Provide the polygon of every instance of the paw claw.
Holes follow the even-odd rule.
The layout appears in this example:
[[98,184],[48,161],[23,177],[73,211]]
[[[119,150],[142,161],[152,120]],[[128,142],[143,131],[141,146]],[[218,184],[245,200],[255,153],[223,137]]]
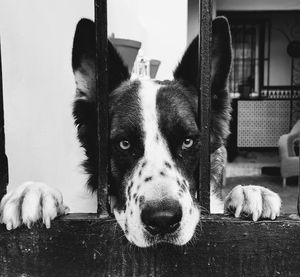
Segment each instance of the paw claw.
[[69,214],[70,212],[70,208],[68,206],[64,206],[64,214]]
[[10,222],[9,221],[6,225],[6,229],[8,230],[12,230],[12,223]]
[[237,218],[240,217],[241,212],[242,210],[242,206],[238,206],[236,209],[234,216]]
[[51,221],[50,217],[48,217],[43,220],[45,221],[43,221],[47,229],[49,229],[51,226]]
[[277,214],[276,213],[272,213],[271,216],[271,220],[275,220],[277,216]]
[[252,219],[255,223],[258,219],[259,217],[259,216],[257,212],[253,212]]

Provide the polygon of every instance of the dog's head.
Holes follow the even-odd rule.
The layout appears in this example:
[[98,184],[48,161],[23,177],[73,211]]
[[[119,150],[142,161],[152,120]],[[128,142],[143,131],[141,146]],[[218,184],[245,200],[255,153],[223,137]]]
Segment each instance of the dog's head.
[[[140,247],[145,247],[161,242],[165,242],[180,245],[186,244],[193,236],[200,217],[200,209],[195,198],[196,190],[197,171],[199,166],[199,155],[200,135],[197,120],[197,97],[198,91],[196,87],[198,52],[198,38],[194,39],[174,72],[174,80],[161,82],[154,81],[130,80],[130,75],[122,60],[110,42],[108,42],[108,62],[110,105],[110,192],[114,214],[129,241]],[[93,191],[97,188],[98,157],[96,132],[97,128],[95,94],[95,27],[92,21],[84,19],[78,23],[74,39],[72,63],[77,87],[73,113],[78,130],[78,136],[86,152],[87,160],[84,165],[90,176],[88,184]],[[229,114],[230,106],[226,85],[231,59],[231,46],[229,28],[225,18],[218,18],[213,21],[212,62],[211,78],[212,96],[211,148],[213,151],[223,145],[228,133]]]

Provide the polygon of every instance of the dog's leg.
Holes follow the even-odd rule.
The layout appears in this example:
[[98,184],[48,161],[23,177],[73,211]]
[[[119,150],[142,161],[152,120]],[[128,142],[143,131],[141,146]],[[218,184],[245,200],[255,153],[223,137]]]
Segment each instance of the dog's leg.
[[281,204],[281,200],[278,194],[268,189],[261,186],[257,186],[251,185],[244,186],[238,185],[232,189],[230,193],[226,196],[224,205],[224,209],[226,213],[232,214],[236,217],[245,216],[250,217],[254,220],[252,221],[256,221],[260,218],[270,219],[274,220],[280,213]]
[[26,182],[17,188],[17,189],[6,194],[1,201],[0,208],[1,217],[0,221],[5,224],[8,230],[14,229],[24,223],[29,229],[33,224],[39,220],[43,221],[47,228],[50,228],[51,222],[55,217],[68,213],[69,209],[63,203],[63,199],[61,193],[55,189],[43,183],[33,182]]

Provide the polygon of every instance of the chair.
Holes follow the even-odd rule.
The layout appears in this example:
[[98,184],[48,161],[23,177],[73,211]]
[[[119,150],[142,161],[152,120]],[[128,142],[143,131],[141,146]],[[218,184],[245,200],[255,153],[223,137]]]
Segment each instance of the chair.
[[281,175],[283,179],[283,187],[287,186],[286,185],[286,179],[287,177],[298,176],[299,174],[299,157],[295,154],[294,144],[296,141],[300,141],[300,120],[297,121],[297,122],[288,134],[285,134],[280,137],[278,142],[279,150],[280,165]]

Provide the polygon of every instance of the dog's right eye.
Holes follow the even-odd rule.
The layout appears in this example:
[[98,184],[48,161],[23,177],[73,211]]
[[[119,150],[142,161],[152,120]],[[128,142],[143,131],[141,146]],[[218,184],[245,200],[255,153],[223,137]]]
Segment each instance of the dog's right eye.
[[129,141],[127,140],[122,140],[121,142],[120,140],[119,147],[123,150],[128,150],[130,147],[131,146]]
[[194,141],[192,140],[193,139],[187,138],[183,141],[182,145],[182,149],[185,150],[189,148],[193,145]]

